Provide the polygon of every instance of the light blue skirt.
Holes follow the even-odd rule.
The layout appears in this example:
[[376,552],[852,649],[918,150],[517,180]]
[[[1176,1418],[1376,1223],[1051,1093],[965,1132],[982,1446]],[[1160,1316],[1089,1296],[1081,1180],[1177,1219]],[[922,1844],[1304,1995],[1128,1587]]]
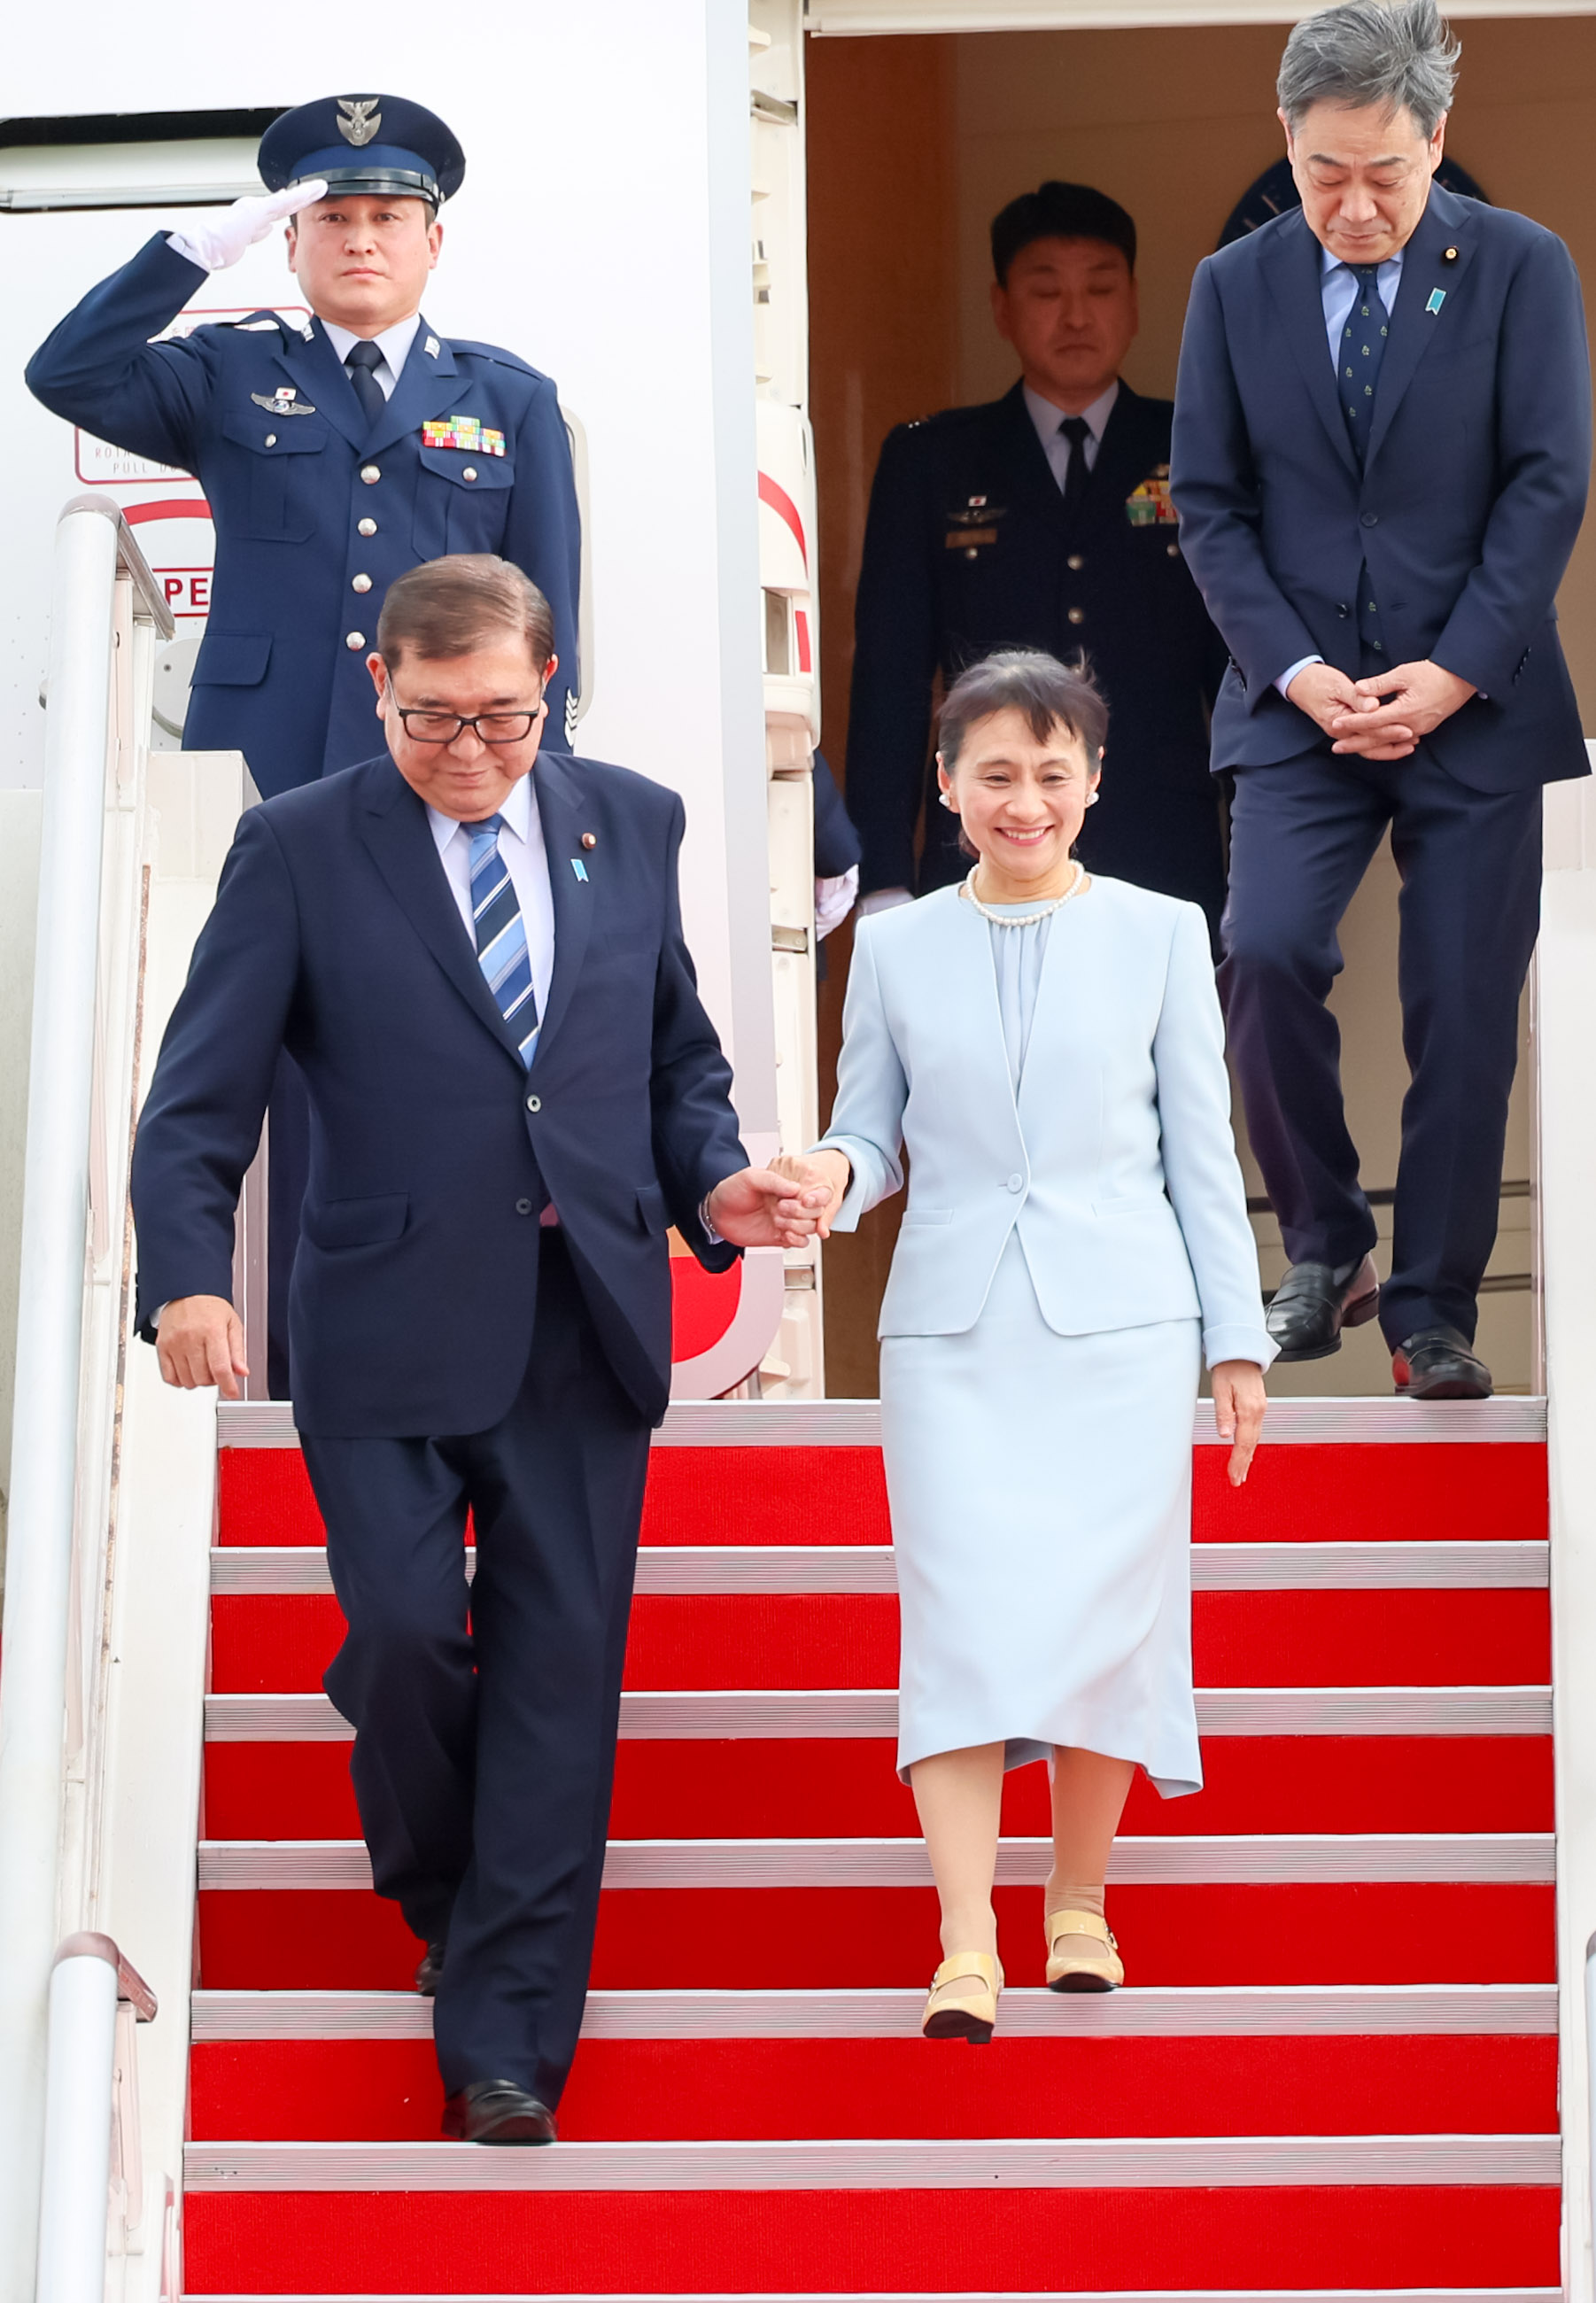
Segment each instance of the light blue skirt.
[[1008,1244],[978,1322],[963,1335],[885,1337],[881,1351],[882,1428],[900,1606],[899,1772],[933,1754],[1002,1741],[1009,1768],[1050,1756],[1054,1746],[1082,1748],[1140,1763],[1166,1798],[1202,1788],[1190,1647],[1191,1430],[1200,1370],[1200,1327],[1195,1319],[1079,1336],[1058,1336],[1043,1320],[1017,1230]]

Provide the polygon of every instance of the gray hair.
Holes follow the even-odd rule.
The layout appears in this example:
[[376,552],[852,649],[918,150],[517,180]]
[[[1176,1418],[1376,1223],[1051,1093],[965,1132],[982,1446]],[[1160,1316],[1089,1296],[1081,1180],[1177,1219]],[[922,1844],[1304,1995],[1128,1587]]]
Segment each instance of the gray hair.
[[1388,117],[1406,109],[1428,141],[1450,107],[1461,48],[1436,0],[1346,0],[1299,21],[1290,32],[1281,60],[1277,85],[1278,101],[1294,133],[1310,107],[1322,101],[1350,109],[1380,108]]

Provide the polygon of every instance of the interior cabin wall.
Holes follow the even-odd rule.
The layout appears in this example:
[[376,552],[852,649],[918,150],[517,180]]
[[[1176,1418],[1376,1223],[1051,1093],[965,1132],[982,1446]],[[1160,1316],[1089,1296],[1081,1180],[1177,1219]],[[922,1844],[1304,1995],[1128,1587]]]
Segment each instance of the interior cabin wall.
[[[1139,223],[1142,326],[1125,373],[1140,392],[1171,394],[1189,279],[1240,195],[1280,153],[1273,93],[1280,26],[810,39],[807,62],[812,410],[816,439],[823,603],[823,749],[841,773],[851,662],[853,602],[871,476],[889,427],[944,406],[996,397],[1014,380],[1011,356],[990,326],[987,224],[1004,201],[1051,174],[1094,182],[1128,207]],[[1596,18],[1464,21],[1464,63],[1448,148],[1495,203],[1521,209],[1563,235],[1585,276],[1596,279],[1596,205],[1590,195],[1589,155],[1596,146]],[[1346,1039],[1348,1109],[1371,1188],[1393,1183],[1404,1070],[1395,993],[1396,878],[1387,853],[1353,907],[1343,936],[1347,968],[1335,996]],[[874,1323],[897,1225],[891,1206],[827,1249],[827,1388],[834,1395],[873,1395],[877,1388]],[[1565,642],[1592,731],[1596,733],[1596,535],[1587,528],[1560,595]],[[1532,1379],[1531,1295],[1510,1286],[1483,1298],[1480,1337],[1503,1388],[1527,1389]],[[1389,1370],[1375,1329],[1367,1329],[1334,1360],[1278,1374],[1277,1391],[1387,1390]],[[822,1109],[828,1109],[850,936],[846,928],[830,939],[831,969],[822,997]],[[1507,1281],[1531,1270],[1530,1202],[1509,1195],[1491,1276]],[[1516,1097],[1505,1169],[1511,1183],[1531,1173],[1526,1067]],[[1284,1261],[1271,1219],[1256,1219],[1266,1285],[1278,1279]],[[1249,1157],[1248,1190],[1262,1190]]]

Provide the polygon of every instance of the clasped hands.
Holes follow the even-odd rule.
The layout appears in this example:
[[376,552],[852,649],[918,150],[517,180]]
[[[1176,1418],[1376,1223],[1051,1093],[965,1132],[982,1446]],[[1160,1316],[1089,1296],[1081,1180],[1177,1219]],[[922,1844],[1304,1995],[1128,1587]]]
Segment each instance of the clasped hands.
[[1311,663],[1296,676],[1287,691],[1288,698],[1331,737],[1333,752],[1381,762],[1409,757],[1422,739],[1477,692],[1471,684],[1429,660],[1420,660],[1355,682],[1328,663]]

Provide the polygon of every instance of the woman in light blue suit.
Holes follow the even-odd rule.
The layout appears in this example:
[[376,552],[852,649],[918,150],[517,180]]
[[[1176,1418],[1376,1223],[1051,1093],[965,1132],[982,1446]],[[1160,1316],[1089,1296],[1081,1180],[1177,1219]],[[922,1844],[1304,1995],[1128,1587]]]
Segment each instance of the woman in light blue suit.
[[863,921],[855,941],[834,1116],[822,1144],[793,1170],[829,1185],[838,1230],[901,1186],[907,1144],[911,1185],[880,1320],[882,1421],[901,1611],[899,1770],[912,1784],[941,1899],[942,1952],[923,2026],[929,2037],[990,2038],[1001,1984],[992,1900],[1004,1768],[1046,1758],[1053,1769],[1054,1863],[1045,1903],[1049,1984],[1057,1990],[1115,1988],[1124,1973],[1103,1915],[1106,1863],[1136,1763],[1167,1797],[1201,1788],[1189,1641],[1191,1423],[1204,1351],[1233,1482],[1244,1479],[1261,1427],[1271,1346],[1231,1127],[1222,1031],[1203,917],[1196,907],[1085,873],[1069,852],[1098,785],[1107,713],[1091,682],[1042,654],[1007,654],[971,668],[950,689],[940,719],[939,781],[977,862],[966,883]]

